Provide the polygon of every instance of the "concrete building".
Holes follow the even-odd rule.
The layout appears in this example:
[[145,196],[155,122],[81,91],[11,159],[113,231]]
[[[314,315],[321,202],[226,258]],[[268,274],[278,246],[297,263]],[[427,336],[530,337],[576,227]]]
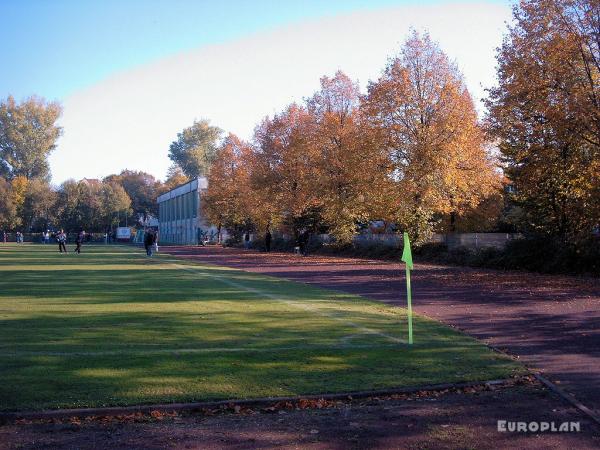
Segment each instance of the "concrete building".
[[159,211],[159,241],[165,243],[195,245],[205,239],[217,241],[217,229],[206,222],[202,214],[200,200],[203,192],[207,186],[206,178],[201,177],[178,187],[158,197]]

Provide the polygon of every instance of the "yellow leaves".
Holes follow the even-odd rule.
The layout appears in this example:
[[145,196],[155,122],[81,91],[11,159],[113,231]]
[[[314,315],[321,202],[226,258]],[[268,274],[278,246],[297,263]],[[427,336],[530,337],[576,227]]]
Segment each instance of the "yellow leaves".
[[208,176],[208,188],[202,197],[202,205],[204,213],[212,223],[232,228],[241,226],[249,220],[251,210],[255,200],[249,184],[249,174],[250,150],[249,145],[230,133],[217,151]]
[[13,200],[17,208],[20,208],[23,204],[25,200],[29,183],[27,178],[24,176],[16,176],[11,182],[12,191],[13,195]]
[[457,213],[466,208],[474,206],[499,185],[499,178],[486,152],[484,135],[478,122],[474,104],[463,82],[461,74],[434,42],[428,37],[414,33],[406,42],[400,54],[390,62],[380,80],[370,83],[363,109],[369,121],[378,131],[379,145],[387,149],[393,164],[392,172],[396,181],[396,194],[403,212],[399,220],[409,220],[401,225],[408,226],[413,220],[410,216],[432,217],[437,214]]
[[[357,223],[372,220],[395,221],[404,228],[415,226],[424,232],[431,231],[435,215],[458,212],[475,206],[500,184],[484,145],[484,138],[473,102],[456,67],[430,38],[415,33],[407,41],[400,55],[391,61],[380,80],[370,83],[368,95],[360,97],[357,84],[339,71],[332,77],[322,77],[320,90],[307,100],[305,106],[293,104],[271,118],[267,118],[256,128],[253,145],[244,152],[231,152],[225,145],[212,166],[206,203],[221,224],[225,215],[243,211],[242,216],[262,228],[269,224],[286,222],[297,229],[309,217],[328,227],[330,233],[342,242],[351,239]],[[218,197],[229,199],[226,206],[218,202]]]
[[600,160],[600,114],[599,93],[600,67],[597,62],[600,55],[597,38],[598,16],[589,12],[597,10],[597,0],[583,0],[576,2],[536,0],[522,1],[515,11],[515,23],[498,55],[498,87],[491,90],[487,105],[490,112],[488,118],[490,129],[499,141],[509,176],[516,187],[515,199],[524,212],[528,228],[573,237],[577,235],[588,236],[600,217],[599,177],[594,174],[593,161]]

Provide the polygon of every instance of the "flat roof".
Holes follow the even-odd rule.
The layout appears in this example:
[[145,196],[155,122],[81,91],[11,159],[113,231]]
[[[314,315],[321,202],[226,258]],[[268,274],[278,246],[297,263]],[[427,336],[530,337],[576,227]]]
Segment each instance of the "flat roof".
[[206,189],[207,185],[208,185],[206,177],[199,177],[177,187],[157,197],[157,203],[160,203],[184,194],[202,189]]

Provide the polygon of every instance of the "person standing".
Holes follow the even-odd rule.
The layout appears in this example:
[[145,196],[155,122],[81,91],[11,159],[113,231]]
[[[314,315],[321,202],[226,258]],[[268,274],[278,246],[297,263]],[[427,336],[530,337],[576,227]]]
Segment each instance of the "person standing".
[[76,238],[76,245],[75,252],[78,254],[82,253],[81,252],[81,247],[85,239],[85,231],[81,229]]
[[153,232],[153,249],[155,253],[158,253],[158,232],[157,230]]
[[309,233],[308,229],[304,229],[298,238],[298,245],[300,250],[300,254],[303,256],[307,256],[308,254],[308,245],[310,236]]
[[308,256],[309,251],[310,235],[310,231],[307,229],[306,228],[304,235],[303,242],[304,240],[304,249],[303,256]]
[[56,236],[59,246],[59,252],[62,253],[67,253],[66,244],[66,235],[62,229],[61,229],[59,233]]
[[49,230],[46,230],[45,234],[44,232],[44,243],[47,244],[49,243],[50,238],[50,234]]
[[265,246],[266,252],[270,252],[272,236],[268,227],[265,236]]
[[250,247],[250,234],[247,230],[244,236],[244,247],[247,249],[251,248]]
[[146,252],[147,256],[152,256],[152,252],[154,244],[154,236],[152,232],[153,231],[148,230],[145,232],[144,241],[144,245]]

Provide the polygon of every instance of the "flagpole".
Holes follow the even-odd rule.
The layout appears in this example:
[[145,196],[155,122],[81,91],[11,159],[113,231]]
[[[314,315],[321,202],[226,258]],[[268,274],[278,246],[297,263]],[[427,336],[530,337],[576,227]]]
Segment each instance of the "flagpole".
[[410,269],[406,266],[406,273],[407,295],[407,306],[408,324],[409,344],[413,345],[413,338],[412,315],[412,307],[411,290],[411,286]]
[[411,249],[410,240],[407,232],[403,232],[403,252],[401,260],[406,263],[406,274],[407,296],[407,313],[408,319],[409,345],[413,345],[412,302],[410,272],[413,268],[412,253]]

